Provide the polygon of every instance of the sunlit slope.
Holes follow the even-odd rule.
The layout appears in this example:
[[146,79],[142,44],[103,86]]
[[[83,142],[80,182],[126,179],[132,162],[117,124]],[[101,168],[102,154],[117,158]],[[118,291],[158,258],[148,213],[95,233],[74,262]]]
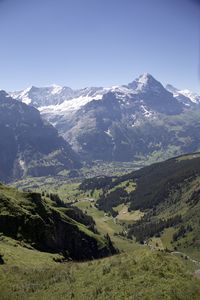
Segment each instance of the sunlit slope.
[[200,289],[199,280],[192,275],[193,270],[192,268],[188,271],[179,258],[169,254],[150,250],[143,245],[143,249],[135,250],[131,253],[127,254],[126,253],[99,260],[82,263],[69,262],[64,264],[54,262],[59,257],[54,255],[26,249],[10,239],[1,240],[1,252],[3,252],[5,264],[0,266],[0,298],[4,300],[12,299],[19,300],[64,299],[82,299],[86,300],[99,299],[132,299],[137,300],[141,299],[154,300],[156,299],[171,300],[179,299],[184,300],[196,300],[200,299]]
[[200,214],[200,153],[193,153],[195,154],[186,155],[174,158],[161,163],[157,163],[120,177],[95,178],[86,180],[81,184],[80,188],[85,191],[100,191],[100,195],[97,203],[99,208],[111,213],[117,217],[116,208],[120,205],[126,205],[129,212],[138,210],[144,214],[143,218],[130,225],[128,236],[140,242],[144,242],[154,236],[163,236],[164,247],[188,251],[194,251],[198,255],[200,248],[200,226],[199,222]]

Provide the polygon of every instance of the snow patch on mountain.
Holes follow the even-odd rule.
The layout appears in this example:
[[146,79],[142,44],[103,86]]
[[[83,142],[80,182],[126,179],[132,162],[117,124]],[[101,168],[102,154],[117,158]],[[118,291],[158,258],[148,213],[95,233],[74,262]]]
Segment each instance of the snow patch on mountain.
[[143,115],[148,118],[152,117],[154,114],[151,110],[149,110],[143,105],[141,105],[141,109],[143,110]]
[[24,103],[28,105],[31,104],[32,100],[33,99],[29,98],[29,93],[32,87],[29,87],[24,90],[20,92],[11,92],[10,95],[13,99],[15,99],[19,100]]
[[144,74],[137,79],[136,78],[137,86],[136,90],[138,91],[141,91],[145,89],[147,86],[149,82],[150,78],[151,75],[147,73]]
[[148,73],[144,73],[144,74],[140,76],[136,79],[133,82],[129,83],[128,87],[131,88],[133,93],[144,93],[148,92],[161,93],[164,88],[161,83],[156,80],[153,76]]
[[111,135],[111,130],[109,129],[107,131],[103,131],[110,137],[113,138],[112,133]]
[[62,92],[63,89],[64,88],[58,85],[54,84],[52,85],[52,89],[51,93],[52,95],[59,94]]
[[60,104],[56,105],[52,105],[40,107],[38,108],[41,113],[48,114],[53,113],[60,114],[62,115],[63,113],[75,111],[79,109],[88,103],[93,100],[101,100],[103,96],[104,95],[97,95],[92,97],[88,96],[81,96],[77,98],[74,98],[70,100],[67,100]]
[[192,92],[189,90],[188,89],[180,90],[173,86],[169,84],[166,87],[167,90],[172,93],[174,97],[184,104],[185,106],[189,107],[195,105],[199,105],[200,103],[200,95],[197,94]]
[[183,90],[180,90],[179,93],[189,98],[192,102],[196,104],[200,104],[200,96],[198,94],[194,93],[187,89]]

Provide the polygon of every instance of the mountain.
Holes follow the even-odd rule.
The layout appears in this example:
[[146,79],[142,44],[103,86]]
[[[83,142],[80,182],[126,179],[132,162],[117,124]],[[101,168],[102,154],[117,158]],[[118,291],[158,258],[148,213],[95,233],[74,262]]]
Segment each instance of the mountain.
[[39,88],[39,87],[32,86],[24,90],[16,92],[12,92],[11,91],[10,96],[24,103],[28,104],[37,108],[42,107],[59,105],[66,101],[71,100],[73,100],[73,102],[77,102],[76,99],[80,97],[80,98],[87,97],[91,97],[92,100],[97,95],[105,92],[103,88],[86,88],[78,90],[72,90],[71,88],[67,87],[62,87],[57,85],[53,85],[49,87],[43,87]]
[[84,214],[78,209],[66,205],[55,195],[50,195],[50,199],[47,195],[43,196],[36,193],[24,193],[12,188],[0,185],[0,226],[2,234],[13,239],[29,245],[29,248],[52,253],[61,253],[65,258],[77,260],[82,260],[98,258],[117,253],[108,237],[106,238],[97,233],[95,229],[95,224],[92,218]]
[[43,87],[39,88],[33,86],[22,91],[16,92],[11,92],[10,94],[13,98],[41,109],[42,112],[46,110],[55,114],[60,112],[61,115],[68,112],[76,111],[88,103],[94,100],[101,100],[105,94],[112,93],[116,95],[118,99],[123,100],[127,103],[128,99],[133,98],[132,100],[137,100],[140,95],[144,103],[152,106],[157,111],[172,114],[181,111],[181,106],[163,86],[152,75],[145,73],[128,85],[118,86],[113,86],[109,88],[97,87],[85,88],[77,90],[73,90],[68,87],[63,87],[55,85],[48,87]]
[[32,86],[22,91],[10,93],[11,97],[20,101],[27,104],[31,104],[32,106],[37,107],[52,105],[56,105],[60,104],[65,100],[72,98],[74,93],[72,89],[67,87],[63,87],[56,85],[54,85],[50,87],[39,88],[34,86]]
[[[131,88],[135,91],[138,97],[138,99],[142,99],[145,105],[149,106],[151,110],[152,110],[159,113],[163,113],[168,115],[172,115],[181,113],[183,109],[182,105],[181,105],[174,99],[172,94],[165,89],[161,83],[157,81],[154,77],[147,73],[141,76],[128,85]],[[135,100],[134,97],[133,100]]]
[[190,91],[186,89],[184,90],[180,90],[172,86],[173,85],[168,84],[166,87],[166,88],[169,92],[173,93],[173,96],[181,103],[188,107],[193,108],[198,107],[200,104],[200,96],[197,94]]
[[[174,88],[169,86],[166,88],[150,74],[145,73],[129,84],[120,86],[114,86],[109,88],[97,87],[87,88],[79,90],[74,90],[64,87],[35,88],[12,94],[17,100],[26,101],[29,99],[30,104],[36,106],[40,111],[43,118],[47,120],[56,127],[58,131],[71,146],[73,150],[81,156],[83,160],[127,161],[140,160],[148,157],[152,161],[166,158],[188,152],[198,151],[200,148],[200,143],[196,137],[196,133],[199,127],[199,117],[198,113],[199,109],[198,95],[194,95],[186,92],[178,95]],[[193,114],[198,114],[195,118],[195,123],[189,120]]]
[[200,225],[199,221],[200,215],[200,191],[199,187],[200,179],[200,152],[177,157],[160,163],[157,163],[125,175],[117,177],[106,177],[86,179],[80,186],[81,190],[92,193],[100,191],[100,196],[97,202],[97,207],[106,212],[110,212],[113,216],[117,216],[116,208],[123,204],[127,206],[130,213],[138,210],[143,213],[143,217],[138,221],[132,222],[128,227],[128,238],[134,238],[140,242],[144,243],[150,242],[151,238],[156,237],[160,239],[164,246],[172,250],[184,252],[195,257],[199,257],[200,243]]
[[5,181],[10,181],[28,175],[37,176],[55,174],[61,170],[66,169],[72,169],[77,168],[81,165],[77,156],[66,141],[58,135],[57,130],[51,125],[42,119],[38,110],[21,102],[13,99],[4,91],[0,91],[0,180]]

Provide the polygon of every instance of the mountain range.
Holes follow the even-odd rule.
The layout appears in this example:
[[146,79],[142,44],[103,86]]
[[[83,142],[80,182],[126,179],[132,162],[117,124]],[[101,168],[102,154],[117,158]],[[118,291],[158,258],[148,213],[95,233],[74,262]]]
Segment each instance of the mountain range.
[[[118,98],[124,98],[127,96],[133,96],[133,94],[138,94],[146,92],[153,92],[158,94],[163,93],[163,89],[164,89],[173,94],[174,97],[181,103],[185,106],[184,100],[181,101],[181,96],[187,98],[188,106],[193,107],[191,106],[200,104],[200,96],[188,90],[180,90],[169,84],[165,87],[150,74],[149,73],[145,73],[132,82],[126,85],[122,85],[107,87],[88,87],[80,89],[74,90],[69,87],[64,86],[54,85],[47,87],[38,87],[32,86],[24,90],[19,91],[9,92],[10,96],[25,103],[39,108],[42,107],[42,112],[45,106],[52,110],[51,106],[55,106],[55,111],[59,109],[65,111],[70,110],[68,111],[76,110],[93,100],[101,100],[104,95],[110,92],[116,94],[117,94]],[[60,107],[58,106],[64,104]]]
[[22,91],[9,93],[12,97],[31,106],[36,107],[40,112],[43,118],[55,126],[59,133],[72,147],[75,152],[84,160],[123,161],[130,161],[149,158],[154,161],[189,152],[199,151],[200,147],[200,142],[197,134],[200,127],[199,118],[200,96],[187,90],[180,90],[169,84],[165,87],[150,74],[145,73],[127,85],[113,86],[109,88],[101,87],[94,87],[74,90],[68,87],[54,86],[44,88],[32,87]]

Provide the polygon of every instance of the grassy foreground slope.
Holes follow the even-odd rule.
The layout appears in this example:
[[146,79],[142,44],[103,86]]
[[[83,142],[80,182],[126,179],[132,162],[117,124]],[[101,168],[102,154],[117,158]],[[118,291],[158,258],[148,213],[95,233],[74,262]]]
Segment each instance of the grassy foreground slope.
[[98,260],[81,263],[70,262],[64,263],[56,263],[55,259],[58,255],[45,253],[25,248],[15,241],[5,237],[1,241],[1,251],[4,255],[4,264],[0,266],[0,299],[3,300],[13,299],[18,300],[33,300],[74,299],[79,300],[108,299],[161,300],[200,300],[200,288],[199,281],[188,271],[179,258],[169,254],[150,250],[144,246],[138,250],[131,252],[119,254],[111,257]]

